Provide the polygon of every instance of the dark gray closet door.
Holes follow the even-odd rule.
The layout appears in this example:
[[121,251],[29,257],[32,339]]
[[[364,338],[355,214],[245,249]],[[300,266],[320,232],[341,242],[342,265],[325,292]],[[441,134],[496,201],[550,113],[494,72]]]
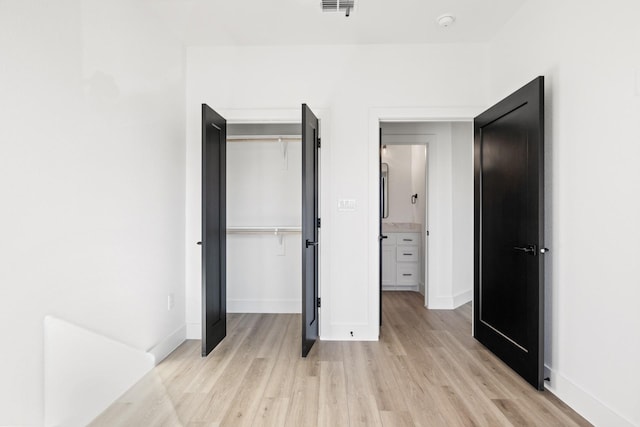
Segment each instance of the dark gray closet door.
[[204,103],[202,109],[202,268],[202,356],[208,355],[226,335],[226,120]]
[[319,214],[318,192],[319,188],[318,178],[319,156],[319,121],[307,105],[303,103],[302,108],[302,356],[306,357],[318,337],[318,307],[319,303],[318,292],[318,276],[319,242],[318,238]]

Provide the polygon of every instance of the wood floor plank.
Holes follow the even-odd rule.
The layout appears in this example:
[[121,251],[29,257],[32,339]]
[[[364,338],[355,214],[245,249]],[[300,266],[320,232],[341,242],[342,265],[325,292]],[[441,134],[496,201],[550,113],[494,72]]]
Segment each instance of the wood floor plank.
[[234,398],[221,423],[223,425],[246,426],[251,426],[258,411],[270,372],[273,367],[273,360],[258,357],[253,360]]
[[382,422],[375,398],[372,394],[348,394],[347,397],[348,401],[349,421],[348,425],[353,426],[382,426]]
[[349,415],[346,382],[343,361],[321,361],[320,364],[318,414],[318,426],[334,427],[335,426],[345,426],[349,424]]
[[311,371],[308,369],[310,361],[303,359],[299,359],[295,364],[295,372],[293,385],[291,395],[290,403],[285,420],[285,425],[293,427],[304,426],[316,426],[318,418],[319,386],[319,377],[311,374],[318,372],[315,369]]
[[382,426],[387,427],[411,427],[416,426],[412,420],[411,415],[407,412],[381,411]]
[[285,425],[289,406],[290,398],[274,397],[263,397],[258,411],[252,424],[257,427],[266,426],[264,427],[275,426],[281,426]]
[[538,392],[471,336],[471,305],[467,304],[453,311],[424,309],[424,297],[414,292],[385,292],[383,296],[383,323],[379,342],[317,342],[306,358],[300,358],[300,314],[228,314],[228,335],[207,358],[200,357],[200,341],[187,341],[122,396],[90,425],[94,426],[186,426],[201,427],[224,426],[450,426],[587,426],[591,425],[549,392]]

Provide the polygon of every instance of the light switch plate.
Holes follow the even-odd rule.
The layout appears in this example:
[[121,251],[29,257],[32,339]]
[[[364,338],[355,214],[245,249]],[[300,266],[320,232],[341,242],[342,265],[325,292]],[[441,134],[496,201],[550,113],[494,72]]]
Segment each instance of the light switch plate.
[[354,199],[339,199],[338,202],[338,210],[341,211],[355,211],[356,209],[356,200]]

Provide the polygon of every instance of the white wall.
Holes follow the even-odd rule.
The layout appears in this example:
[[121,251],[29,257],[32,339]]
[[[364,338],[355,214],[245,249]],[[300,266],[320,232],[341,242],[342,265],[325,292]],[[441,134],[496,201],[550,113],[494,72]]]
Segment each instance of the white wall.
[[452,245],[453,261],[452,284],[452,294],[455,300],[454,306],[470,301],[472,297],[474,278],[474,220],[473,131],[473,123],[455,122],[451,124],[452,168]]
[[[227,147],[227,227],[285,226],[301,227],[301,142],[287,142],[285,152],[280,142],[228,142]],[[297,233],[278,236],[271,234],[227,234],[227,312],[250,312],[295,313],[301,312],[301,235]]]
[[[200,104],[206,102],[215,109],[230,111],[234,109],[266,109],[282,109],[297,108],[304,101],[314,109],[323,108],[331,127],[322,129],[323,151],[328,154],[321,165],[324,176],[322,205],[325,210],[322,243],[325,247],[321,270],[321,339],[378,339],[377,275],[369,268],[370,250],[377,245],[377,216],[370,217],[371,208],[379,202],[370,193],[370,182],[377,183],[376,167],[371,172],[369,162],[369,112],[375,107],[446,106],[473,106],[486,104],[488,80],[486,48],[482,45],[447,45],[254,47],[188,48],[187,53],[187,204],[187,322],[197,325],[200,321],[200,256],[193,246],[200,236],[199,164],[200,160]],[[338,212],[337,200],[342,198],[356,199],[355,212]]]
[[640,269],[638,245],[640,238],[640,176],[638,172],[640,153],[640,96],[638,76],[640,68],[640,28],[637,23],[640,7],[638,1],[620,0],[596,2],[540,0],[527,2],[491,44],[491,72],[492,103],[539,75],[544,75],[546,88],[546,243],[552,250],[547,257],[546,346],[545,363],[550,368],[551,382],[546,386],[596,425],[619,426],[640,425],[640,317],[638,306],[640,299]]
[[427,158],[426,153],[427,149],[427,145],[411,145],[411,170],[412,194],[418,194],[417,200],[411,206],[413,217],[415,222],[421,224],[421,243],[420,276],[419,290],[424,296],[426,291],[425,284],[425,269],[427,253],[425,252],[426,244],[426,212],[427,190],[426,186],[427,168]]
[[[40,1],[9,0],[0,2],[0,193],[3,201],[0,213],[0,334],[3,343],[0,355],[0,425],[41,425],[43,421],[43,320],[49,313],[144,351],[184,334],[184,92],[183,49],[134,2],[86,0]],[[167,294],[175,294],[175,309],[167,312]]]
[[425,224],[426,212],[426,180],[427,168],[426,145],[411,145],[411,174],[412,194],[418,194],[418,198],[416,199],[415,203],[410,205],[411,206],[413,218],[415,223]]

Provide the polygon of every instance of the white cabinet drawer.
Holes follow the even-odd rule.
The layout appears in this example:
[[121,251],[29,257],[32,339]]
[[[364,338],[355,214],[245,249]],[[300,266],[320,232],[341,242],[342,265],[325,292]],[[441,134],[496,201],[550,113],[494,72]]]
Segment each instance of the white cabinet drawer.
[[397,246],[396,253],[396,260],[399,262],[414,262],[418,261],[419,246]]
[[414,285],[418,283],[418,263],[406,263],[402,264],[398,263],[397,266],[397,285]]
[[396,233],[397,243],[399,245],[419,245],[420,243],[420,233]]

